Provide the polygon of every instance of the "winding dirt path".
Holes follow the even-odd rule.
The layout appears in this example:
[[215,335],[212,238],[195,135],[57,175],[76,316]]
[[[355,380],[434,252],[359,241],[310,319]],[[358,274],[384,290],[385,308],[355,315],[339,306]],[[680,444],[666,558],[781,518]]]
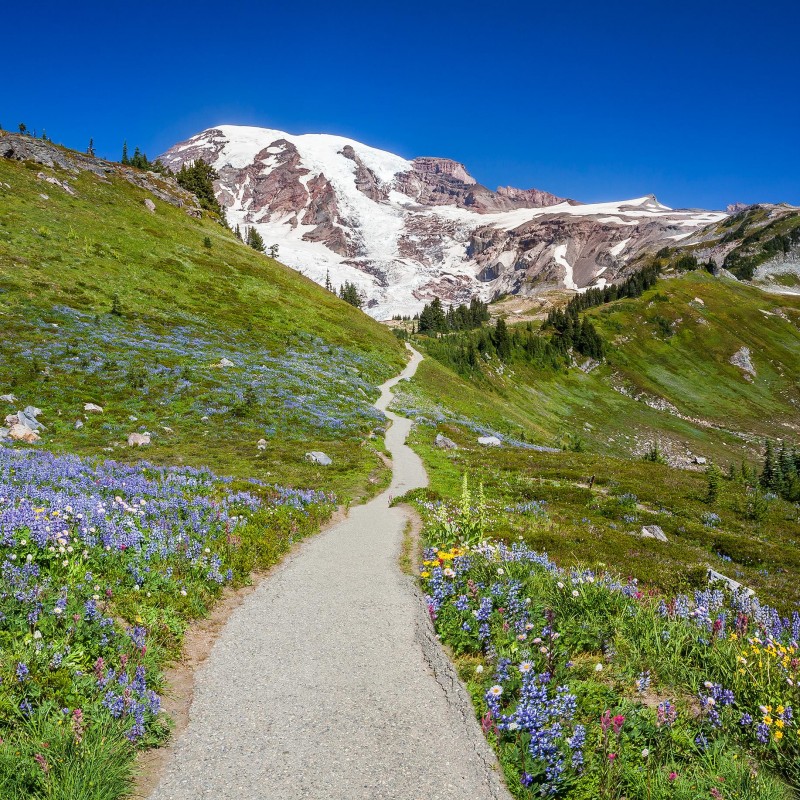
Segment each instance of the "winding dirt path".
[[421,460],[405,443],[412,422],[387,411],[393,385],[414,374],[422,356],[412,349],[412,359],[402,374],[384,384],[378,406],[393,421],[385,440],[393,459],[393,478],[390,488],[367,504],[354,508],[344,521],[304,543],[233,612],[197,676],[189,724],[176,743],[173,756],[150,800],[296,800],[351,800],[385,798],[396,800],[478,800],[510,797],[498,778],[498,766],[480,731],[470,701],[440,647],[413,581],[401,573],[397,563],[409,511],[389,506],[391,497],[428,484]]

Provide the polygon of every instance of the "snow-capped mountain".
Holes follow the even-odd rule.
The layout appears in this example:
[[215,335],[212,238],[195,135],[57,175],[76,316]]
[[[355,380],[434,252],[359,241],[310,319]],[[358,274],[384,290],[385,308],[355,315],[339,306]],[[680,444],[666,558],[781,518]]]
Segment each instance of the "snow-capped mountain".
[[464,302],[477,293],[486,299],[503,292],[533,293],[541,288],[559,286],[576,290],[615,279],[631,257],[660,242],[670,245],[727,216],[722,212],[674,211],[650,196],[620,202],[581,204],[540,190],[500,187],[494,192],[476,182],[461,163],[444,158],[425,157],[408,160],[343,137],[320,134],[292,135],[278,130],[226,125],[208,129],[171,148],[159,159],[172,170],[200,158],[218,170],[217,195],[232,226],[255,226],[268,245],[278,244],[280,260],[324,285],[327,275],[335,287],[352,280],[367,297],[369,313],[379,319],[418,311],[434,294],[449,302]]

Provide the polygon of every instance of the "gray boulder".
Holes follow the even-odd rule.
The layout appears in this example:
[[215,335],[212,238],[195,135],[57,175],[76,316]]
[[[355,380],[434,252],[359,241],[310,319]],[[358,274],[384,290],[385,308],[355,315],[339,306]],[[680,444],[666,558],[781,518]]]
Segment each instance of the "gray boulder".
[[13,394],[5,394],[0,396],[0,401],[8,403],[15,403],[17,399]]
[[482,436],[478,438],[478,444],[485,446],[502,446],[502,441],[496,436]]
[[151,437],[149,433],[131,433],[128,437],[127,442],[129,446],[145,446],[151,444]]
[[149,198],[146,198],[143,202],[145,206],[150,213],[155,213],[156,209],[155,203]]
[[75,429],[78,430],[84,427],[84,424],[82,420],[79,419],[75,421],[74,426]]
[[457,444],[450,439],[439,433],[435,439],[435,447],[442,449],[457,449]]
[[332,464],[332,459],[324,453],[320,451],[312,451],[305,454],[305,460],[325,466]]
[[660,526],[654,525],[644,526],[641,530],[640,538],[650,538],[665,543],[669,541]]

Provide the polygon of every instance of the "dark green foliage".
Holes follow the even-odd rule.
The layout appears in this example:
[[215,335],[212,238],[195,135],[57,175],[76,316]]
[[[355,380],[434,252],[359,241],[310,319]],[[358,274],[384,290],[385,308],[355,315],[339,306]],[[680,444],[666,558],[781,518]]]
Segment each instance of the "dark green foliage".
[[90,138],[86,153],[90,156],[93,157],[96,155],[93,141],[93,138]]
[[210,237],[209,236],[205,236],[203,240],[203,246],[208,249],[212,249],[212,242]]
[[19,123],[19,130],[20,134],[26,134],[27,132],[27,127],[25,123]]
[[658,442],[654,442],[650,447],[646,453],[642,456],[642,460],[652,463],[666,464],[667,462],[661,450],[660,444]]
[[363,303],[363,299],[356,286],[354,283],[348,281],[340,287],[339,296],[340,298],[354,307],[361,308]]
[[254,227],[250,227],[247,233],[246,240],[246,244],[258,252],[263,253],[265,249],[265,244],[263,238],[260,234]]
[[697,259],[694,255],[688,253],[679,256],[673,264],[673,267],[680,272],[691,271],[697,269],[699,265]]
[[487,304],[476,297],[472,297],[469,306],[463,304],[457,307],[452,306],[445,312],[440,299],[436,298],[429,304],[425,305],[419,317],[419,333],[437,333],[454,332],[474,329],[489,321],[490,317]]
[[123,142],[122,150],[121,163],[124,165],[130,165],[130,158],[129,160],[127,141]]
[[330,277],[330,273],[327,269],[326,274],[325,289],[330,292],[333,292],[333,288],[332,283]]
[[448,329],[446,315],[440,299],[436,296],[431,303],[424,306],[423,310],[420,314],[418,329],[420,333],[445,333]]
[[[218,177],[216,171],[207,163],[199,159],[190,165],[184,164],[175,176],[179,185],[191,192],[197,197],[201,207],[223,217],[223,211],[215,196],[213,183]],[[263,239],[261,248],[263,252]]]
[[716,503],[719,497],[720,485],[722,474],[718,467],[713,463],[708,466],[706,471],[707,483],[707,493],[705,499],[707,503],[712,504]]
[[759,484],[762,489],[769,491],[790,501],[800,500],[800,452],[795,448],[789,449],[783,441],[780,451],[776,452],[773,443],[768,440],[766,444],[762,470],[759,479]]
[[112,297],[112,305],[109,313],[116,316],[122,316],[122,311],[120,299],[118,294],[114,293]]

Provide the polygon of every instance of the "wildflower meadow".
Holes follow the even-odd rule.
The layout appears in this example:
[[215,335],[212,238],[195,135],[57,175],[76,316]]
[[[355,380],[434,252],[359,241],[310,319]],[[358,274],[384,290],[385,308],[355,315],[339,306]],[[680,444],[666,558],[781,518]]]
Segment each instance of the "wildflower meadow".
[[222,480],[207,470],[94,462],[37,450],[1,447],[0,456],[0,796],[6,800],[41,798],[119,797],[129,785],[135,749],[164,741],[169,724],[161,710],[164,663],[177,655],[188,621],[203,615],[225,587],[246,582],[253,569],[273,564],[296,540],[316,528],[334,509],[336,498],[321,491],[300,491],[253,481]]
[[[465,480],[460,503],[423,503],[425,548],[420,573],[431,616],[471,692],[485,734],[496,749],[509,787],[516,797],[624,798],[743,798],[763,800],[794,797],[800,785],[800,729],[795,716],[800,705],[800,613],[781,614],[745,590],[733,591],[721,584],[668,598],[606,570],[564,568],[520,542],[509,544],[491,539],[492,522],[482,490],[473,497]],[[541,506],[534,504],[526,513],[542,514]]]

